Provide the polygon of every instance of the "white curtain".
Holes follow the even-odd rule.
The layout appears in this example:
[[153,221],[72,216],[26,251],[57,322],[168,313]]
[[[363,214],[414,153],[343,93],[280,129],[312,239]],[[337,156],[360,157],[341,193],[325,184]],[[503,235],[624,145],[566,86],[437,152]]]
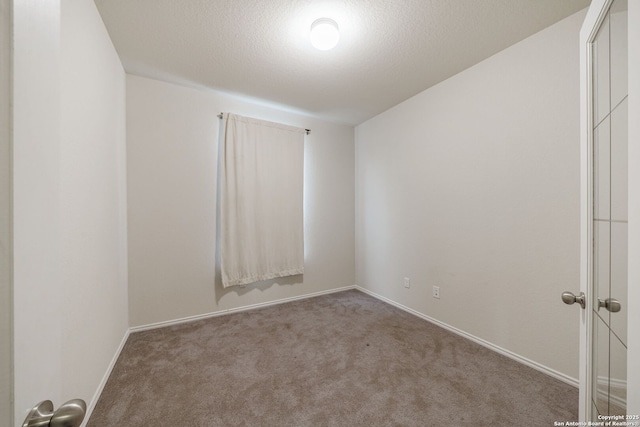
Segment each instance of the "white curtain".
[[220,242],[220,262],[223,286],[227,287],[280,277],[304,274],[303,199],[304,129],[225,113],[223,121],[224,128],[221,153]]

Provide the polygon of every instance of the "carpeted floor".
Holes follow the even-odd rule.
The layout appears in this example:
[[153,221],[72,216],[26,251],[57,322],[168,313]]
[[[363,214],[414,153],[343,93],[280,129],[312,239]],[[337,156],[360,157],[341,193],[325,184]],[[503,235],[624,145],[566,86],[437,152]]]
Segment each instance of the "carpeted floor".
[[166,426],[174,427],[225,426],[553,426],[554,421],[576,421],[578,409],[578,390],[574,388],[358,291],[353,290],[134,334],[130,336],[88,423],[88,427]]

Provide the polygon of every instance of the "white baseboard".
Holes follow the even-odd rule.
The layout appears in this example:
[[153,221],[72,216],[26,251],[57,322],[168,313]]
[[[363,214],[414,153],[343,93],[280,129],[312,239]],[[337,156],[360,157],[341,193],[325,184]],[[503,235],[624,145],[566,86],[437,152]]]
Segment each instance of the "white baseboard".
[[[627,380],[598,376],[596,379],[598,401],[607,400],[622,408],[627,408]],[[602,389],[607,388],[606,392]]]
[[97,403],[106,384],[125,345],[130,333],[130,329],[127,329],[111,361],[108,366],[106,371],[97,389],[87,407],[85,417],[80,427],[86,427],[86,426]]
[[539,371],[543,373],[575,387],[578,387],[579,381],[574,378],[512,352],[487,341],[424,314],[362,287],[356,285],[355,288],[360,291],[392,305],[396,307],[456,334],[472,341],[509,358]]
[[166,321],[158,322],[140,326],[132,327],[128,330],[131,332],[137,332],[171,326],[203,319],[211,318],[233,313],[245,311],[300,300],[348,290],[355,289],[355,285],[354,285],[307,294],[265,302],[228,309],[192,316]]

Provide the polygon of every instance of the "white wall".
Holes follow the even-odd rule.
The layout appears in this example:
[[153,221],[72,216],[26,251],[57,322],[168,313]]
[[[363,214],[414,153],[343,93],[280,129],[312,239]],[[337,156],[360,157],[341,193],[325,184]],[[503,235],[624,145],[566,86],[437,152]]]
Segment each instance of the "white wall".
[[[335,125],[263,105],[242,101],[213,92],[179,86],[136,76],[127,75],[127,146],[129,261],[129,297],[131,326],[145,325],[355,285],[354,220],[354,152],[352,127]],[[305,143],[305,273],[301,284],[287,277],[258,285],[224,289],[215,281],[215,247],[217,155],[220,112],[230,112],[312,129]]]
[[[578,34],[585,12],[577,13],[356,127],[356,236],[358,285],[563,375],[569,380],[578,376],[578,308],[565,306],[559,298],[563,290],[579,290],[579,91]],[[432,298],[432,286],[440,286],[441,299]],[[403,288],[402,277],[411,277],[411,289]]]
[[628,310],[628,397],[627,414],[640,414],[640,364],[636,361],[640,360],[640,310],[636,309],[640,306],[640,263],[636,261],[640,258],[640,186],[640,123],[640,96],[640,58],[640,1],[628,1],[629,11],[629,42],[628,46],[629,56],[629,117],[637,119],[629,121],[629,165],[628,169],[629,189],[629,241],[629,250],[628,299],[630,306],[636,308]]
[[92,0],[68,0],[62,3],[43,0],[14,2],[14,187],[14,249],[15,425],[21,425],[28,410],[41,400],[51,399],[56,407],[70,398],[82,398],[90,403],[127,329],[125,194],[125,75]]
[[60,164],[60,248],[61,276],[65,289],[64,304],[69,310],[64,310],[62,339],[63,343],[63,399],[81,397],[90,402],[128,328],[126,226],[126,180],[125,73],[95,5],[92,0],[65,0],[61,5],[61,129]]
[[11,214],[11,121],[10,109],[11,91],[11,30],[12,26],[11,17],[11,0],[0,0],[0,425],[12,426],[12,415],[11,398],[12,390],[11,359],[12,351],[11,347],[12,335],[11,319],[12,307],[11,291],[12,287],[12,246],[11,231],[12,227]]

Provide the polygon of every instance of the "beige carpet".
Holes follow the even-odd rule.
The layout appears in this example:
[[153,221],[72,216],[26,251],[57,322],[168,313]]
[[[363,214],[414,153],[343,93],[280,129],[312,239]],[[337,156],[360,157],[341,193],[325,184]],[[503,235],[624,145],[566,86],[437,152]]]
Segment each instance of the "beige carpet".
[[554,421],[577,421],[578,390],[358,291],[353,290],[165,328],[131,334],[87,426],[89,427],[169,426],[552,426]]

